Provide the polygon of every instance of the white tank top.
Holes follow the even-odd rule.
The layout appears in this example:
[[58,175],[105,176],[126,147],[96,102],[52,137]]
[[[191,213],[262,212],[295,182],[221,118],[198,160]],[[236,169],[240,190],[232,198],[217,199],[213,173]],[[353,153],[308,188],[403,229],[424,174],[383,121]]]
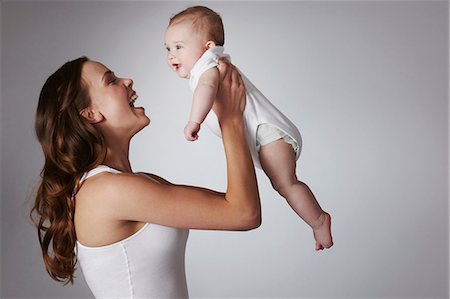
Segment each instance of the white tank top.
[[[78,242],[76,246],[77,258],[86,281],[95,298],[141,298],[188,298],[188,293],[185,274],[185,248],[189,231],[185,229],[179,229],[146,223],[140,230],[125,239],[107,246],[93,247],[85,246]],[[81,182],[92,176],[102,172],[120,173],[120,171],[102,165],[82,175]]]

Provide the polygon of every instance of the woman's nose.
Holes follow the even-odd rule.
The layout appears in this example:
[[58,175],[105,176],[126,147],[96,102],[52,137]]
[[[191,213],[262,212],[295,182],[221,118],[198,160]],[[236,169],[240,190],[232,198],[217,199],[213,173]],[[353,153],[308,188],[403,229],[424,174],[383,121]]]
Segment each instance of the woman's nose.
[[131,78],[126,78],[128,79],[124,79],[124,82],[126,86],[130,88],[132,87],[134,82],[133,81]]

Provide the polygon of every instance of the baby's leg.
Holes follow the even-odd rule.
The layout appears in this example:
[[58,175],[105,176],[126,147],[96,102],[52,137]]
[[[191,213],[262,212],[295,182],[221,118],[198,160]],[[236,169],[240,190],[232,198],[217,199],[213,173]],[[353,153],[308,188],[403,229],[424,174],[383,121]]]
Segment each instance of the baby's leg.
[[277,140],[262,146],[259,153],[260,161],[263,169],[269,178],[274,188],[281,196],[285,198],[294,211],[312,228],[316,242],[316,250],[320,250],[331,247],[333,245],[331,233],[331,218],[329,214],[323,211],[308,186],[302,182],[297,180],[295,155],[291,145],[287,143],[282,139]]

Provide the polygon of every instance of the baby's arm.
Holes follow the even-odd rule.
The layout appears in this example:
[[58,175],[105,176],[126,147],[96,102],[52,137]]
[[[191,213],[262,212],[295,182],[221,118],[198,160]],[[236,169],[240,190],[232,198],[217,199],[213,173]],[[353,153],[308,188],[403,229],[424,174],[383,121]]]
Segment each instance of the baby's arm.
[[194,141],[198,139],[197,133],[199,132],[201,124],[205,119],[212,107],[215,99],[218,88],[219,82],[219,73],[217,67],[212,68],[207,70],[200,76],[198,84],[193,94],[193,99],[192,103],[190,116],[189,121],[185,128],[185,135],[186,139],[190,141]]

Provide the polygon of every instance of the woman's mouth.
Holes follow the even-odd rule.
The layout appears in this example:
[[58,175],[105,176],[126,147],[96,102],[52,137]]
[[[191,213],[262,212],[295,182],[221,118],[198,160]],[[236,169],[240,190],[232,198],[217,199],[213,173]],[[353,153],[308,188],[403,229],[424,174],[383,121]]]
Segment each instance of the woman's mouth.
[[138,95],[135,93],[133,93],[128,102],[129,102],[129,106],[133,108],[134,108],[134,104],[137,99],[138,99]]

